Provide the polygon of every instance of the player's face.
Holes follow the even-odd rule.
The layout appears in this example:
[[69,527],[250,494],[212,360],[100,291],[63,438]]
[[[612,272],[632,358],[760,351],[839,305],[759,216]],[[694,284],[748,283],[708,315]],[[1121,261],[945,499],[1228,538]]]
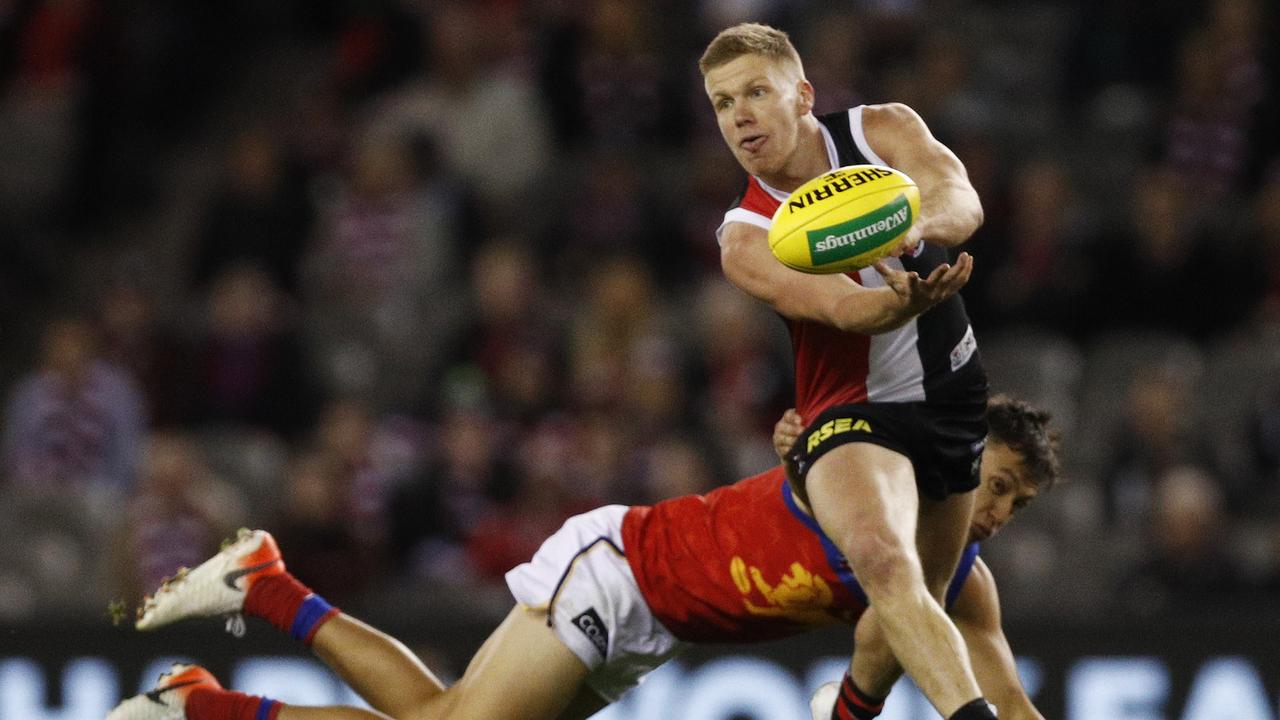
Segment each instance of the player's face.
[[718,126],[728,146],[744,169],[754,175],[765,177],[782,172],[794,155],[799,144],[799,120],[812,109],[812,89],[800,75],[799,68],[790,63],[758,55],[744,55],[708,71],[705,78],[705,88],[716,114]]
[[1027,470],[1022,454],[1001,442],[989,441],[982,455],[980,486],[976,490],[974,512],[970,529],[970,541],[986,540],[1000,530],[1015,514],[1035,497],[1038,491]]

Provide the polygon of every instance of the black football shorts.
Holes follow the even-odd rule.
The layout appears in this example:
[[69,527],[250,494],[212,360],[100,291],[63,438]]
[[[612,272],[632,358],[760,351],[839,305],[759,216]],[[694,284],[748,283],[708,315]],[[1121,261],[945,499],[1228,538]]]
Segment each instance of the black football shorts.
[[941,405],[922,402],[901,403],[868,403],[837,406],[824,411],[801,434],[789,456],[794,468],[797,494],[807,501],[803,485],[808,471],[818,459],[835,447],[852,442],[873,443],[903,454],[912,461],[919,493],[936,500],[972,490],[980,483],[980,461],[987,433],[986,403]]

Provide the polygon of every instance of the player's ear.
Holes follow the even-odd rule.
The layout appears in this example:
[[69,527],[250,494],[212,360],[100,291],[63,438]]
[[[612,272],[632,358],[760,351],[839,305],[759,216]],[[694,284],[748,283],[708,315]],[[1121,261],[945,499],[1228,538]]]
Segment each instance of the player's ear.
[[814,89],[811,83],[802,77],[798,82],[797,92],[800,114],[805,115],[812,111],[814,106],[815,96]]

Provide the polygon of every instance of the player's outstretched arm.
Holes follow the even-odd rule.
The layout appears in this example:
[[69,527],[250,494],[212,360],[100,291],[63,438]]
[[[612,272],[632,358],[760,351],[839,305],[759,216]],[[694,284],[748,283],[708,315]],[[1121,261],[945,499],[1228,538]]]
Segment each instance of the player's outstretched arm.
[[[767,232],[760,227],[734,221],[726,225],[721,237],[721,262],[726,277],[741,290],[766,303],[778,313],[790,319],[818,322],[849,332],[875,334],[897,329],[928,308],[890,287],[865,288],[842,274],[818,275],[802,273],[788,268],[776,259],[768,248]],[[934,282],[943,282],[940,275]]]
[[966,241],[982,224],[984,216],[980,200],[969,179],[963,164],[952,151],[934,137],[922,119],[908,106],[898,103],[866,106],[863,112],[863,127],[872,149],[891,166],[904,172],[918,184],[921,196],[921,215],[912,232],[924,240],[948,247],[954,247]]
[[978,558],[950,612],[967,645],[975,673],[985,697],[996,706],[1001,720],[1045,720],[1027,695],[1018,676],[1013,654],[1002,628],[998,595],[993,575],[983,561]]

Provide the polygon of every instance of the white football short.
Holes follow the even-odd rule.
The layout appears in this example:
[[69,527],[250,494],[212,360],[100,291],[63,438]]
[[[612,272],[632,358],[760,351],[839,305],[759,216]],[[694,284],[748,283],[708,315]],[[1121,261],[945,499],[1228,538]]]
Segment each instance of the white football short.
[[506,581],[517,602],[532,608],[547,609],[556,635],[590,670],[586,683],[605,699],[612,702],[640,682],[643,676],[678,653],[682,645],[654,616],[642,596],[626,558],[621,536],[622,521],[628,507],[613,504],[571,518],[554,534],[546,540],[531,560],[506,573]]

